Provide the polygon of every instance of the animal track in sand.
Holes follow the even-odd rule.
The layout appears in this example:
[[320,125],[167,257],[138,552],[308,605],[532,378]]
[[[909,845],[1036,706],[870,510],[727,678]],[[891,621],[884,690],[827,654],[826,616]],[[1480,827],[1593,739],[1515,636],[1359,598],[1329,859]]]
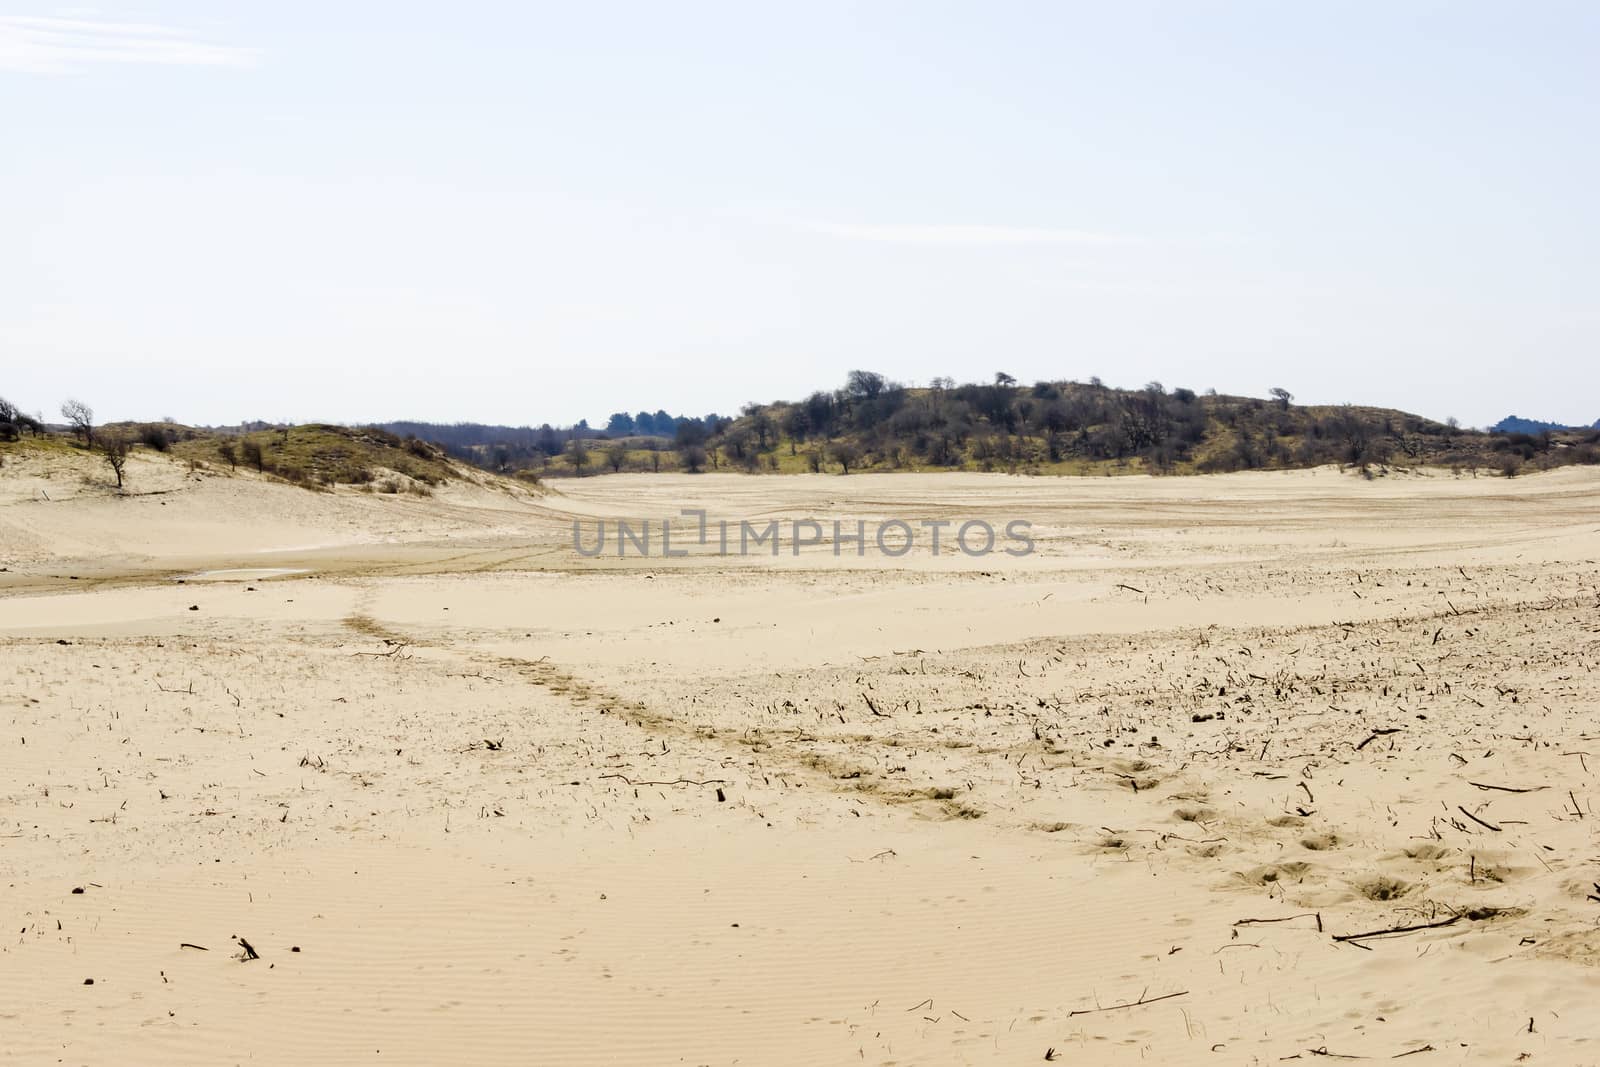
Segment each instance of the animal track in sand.
[[1448,855],[1454,850],[1442,845],[1429,842],[1401,850],[1406,857],[1417,860],[1438,860]]
[[1203,808],[1179,808],[1174,810],[1172,814],[1176,820],[1194,823],[1205,823],[1213,821],[1218,817],[1218,813],[1213,809],[1201,807]]
[[1355,891],[1364,898],[1374,901],[1391,901],[1407,895],[1414,888],[1411,884],[1399,879],[1381,875],[1353,884]]
[[1311,864],[1298,861],[1263,865],[1238,873],[1246,882],[1256,885],[1268,885],[1303,881],[1306,874],[1313,869]]

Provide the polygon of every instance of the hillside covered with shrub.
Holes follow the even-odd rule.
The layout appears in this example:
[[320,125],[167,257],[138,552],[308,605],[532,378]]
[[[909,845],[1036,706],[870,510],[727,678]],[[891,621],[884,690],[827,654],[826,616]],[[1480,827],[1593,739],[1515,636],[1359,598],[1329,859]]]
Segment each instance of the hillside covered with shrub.
[[1394,467],[1430,466],[1505,475],[1600,461],[1600,429],[1474,430],[1393,409],[1352,405],[1298,405],[1286,389],[1273,389],[1264,399],[1148,384],[1140,389],[1118,389],[1096,380],[1020,383],[1001,373],[992,382],[959,384],[945,378],[914,388],[869,371],[854,371],[839,389],[816,391],[800,400],[746,405],[738,417],[616,414],[602,431],[582,422],[562,429],[412,422],[360,427],[318,424],[195,429],[169,422],[94,425],[92,408],[71,401],[61,406],[65,425],[52,426],[0,400],[0,441],[57,437],[100,451],[114,468],[133,446],[173,454],[182,460],[247,470],[315,489],[345,485],[383,492],[425,494],[472,466],[529,480],[608,473],[728,470],[761,473],[970,470],[1038,474],[1191,474],[1341,465],[1377,474]]
[[924,387],[908,387],[869,371],[855,371],[839,389],[818,391],[796,401],[747,405],[737,418],[679,419],[672,435],[596,431],[584,425],[517,440],[514,450],[488,439],[456,454],[499,470],[532,470],[541,476],[575,476],[626,471],[854,472],[864,470],[970,470],[1060,474],[1188,474],[1340,464],[1370,471],[1422,465],[1509,474],[1575,463],[1600,463],[1600,431],[1479,432],[1394,409],[1352,405],[1298,405],[1285,389],[1273,389],[1267,398],[1220,395],[1150,383],[1141,389],[1116,389],[1097,381],[1042,381],[1026,386],[1001,373],[992,382],[961,384],[940,378]]
[[174,422],[97,424],[88,405],[72,402],[62,407],[68,421],[65,427],[49,425],[37,417],[0,422],[0,467],[7,452],[75,450],[101,457],[120,488],[127,460],[136,450],[165,455],[192,468],[245,472],[311,489],[330,489],[341,485],[371,492],[428,496],[436,487],[461,478],[477,481],[486,477],[451,459],[441,447],[416,437],[403,437],[383,429],[317,424],[234,430],[189,427]]

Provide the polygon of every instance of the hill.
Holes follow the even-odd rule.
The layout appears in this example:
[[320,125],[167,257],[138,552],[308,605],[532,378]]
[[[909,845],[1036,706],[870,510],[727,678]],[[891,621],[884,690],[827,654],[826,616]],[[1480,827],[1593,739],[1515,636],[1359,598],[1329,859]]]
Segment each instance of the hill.
[[89,473],[111,465],[106,457],[121,451],[124,464],[141,456],[164,456],[192,473],[251,474],[262,479],[320,491],[346,490],[425,496],[452,482],[483,486],[502,480],[449,456],[441,447],[416,437],[402,437],[379,428],[313,424],[236,432],[212,430],[165,423],[109,423],[73,433],[39,424],[33,431],[0,437],[0,468],[26,460],[76,469],[89,482]]
[[1220,395],[1151,383],[1137,390],[1111,388],[1098,381],[1043,381],[1024,386],[1001,374],[991,383],[958,385],[944,378],[924,387],[907,387],[872,372],[855,371],[841,388],[792,401],[747,405],[738,418],[687,421],[671,436],[576,437],[516,458],[512,466],[532,465],[541,475],[569,476],[608,471],[647,470],[850,473],[859,470],[994,470],[1042,474],[1201,473],[1343,464],[1365,469],[1427,465],[1506,473],[1600,460],[1600,435],[1588,430],[1533,434],[1477,431],[1398,410],[1357,405],[1303,406],[1282,389],[1265,398]]
[[319,424],[206,429],[167,423],[126,423],[94,429],[84,407],[74,427],[49,427],[34,419],[0,423],[0,441],[47,442],[119,441],[202,465],[222,465],[314,489],[351,487],[364,491],[426,495],[439,485],[484,470],[536,482],[547,476],[582,476],[598,472],[727,470],[780,473],[875,470],[958,470],[1045,474],[1189,474],[1343,464],[1369,471],[1423,465],[1504,473],[1600,462],[1600,429],[1564,429],[1512,416],[1487,433],[1393,409],[1353,405],[1297,405],[1287,390],[1275,389],[1268,398],[1223,395],[1149,383],[1143,389],[1117,389],[1101,383],[1061,380],[1022,385],[1003,373],[989,383],[957,384],[947,378],[913,388],[868,371],[854,371],[841,388],[790,401],[746,405],[738,417],[613,416],[605,432],[582,423],[562,429],[412,422],[362,427]]

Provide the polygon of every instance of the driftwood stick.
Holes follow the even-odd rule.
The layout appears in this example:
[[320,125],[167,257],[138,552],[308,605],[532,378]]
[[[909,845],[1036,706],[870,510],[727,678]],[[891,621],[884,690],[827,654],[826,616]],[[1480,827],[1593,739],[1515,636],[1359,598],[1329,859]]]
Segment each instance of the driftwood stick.
[[1353,942],[1371,938],[1381,937],[1449,926],[1458,922],[1465,916],[1457,914],[1447,919],[1426,923],[1406,925],[1359,933],[1340,935],[1333,935],[1333,940],[1340,943]]
[[1180,991],[1151,998],[1146,998],[1143,994],[1135,1001],[1122,1003],[1090,1009],[1076,1009],[1068,1012],[1068,1017],[1086,1014],[1131,1008],[1187,995],[1189,991]]
[[1247,918],[1238,920],[1233,924],[1235,927],[1254,924],[1266,924],[1287,922],[1306,917],[1315,918],[1318,932],[1323,932],[1323,925],[1320,913],[1300,913],[1295,915],[1273,918]]
[[1382,736],[1390,735],[1401,731],[1404,727],[1388,727],[1386,728],[1375,728],[1367,738],[1355,746],[1355,751],[1360,751],[1373,741]]
[[681,778],[670,781],[635,781],[622,774],[613,773],[599,775],[599,779],[619,779],[631,786],[667,786],[684,784],[700,786],[713,785],[724,785],[728,783],[722,779],[694,780]]

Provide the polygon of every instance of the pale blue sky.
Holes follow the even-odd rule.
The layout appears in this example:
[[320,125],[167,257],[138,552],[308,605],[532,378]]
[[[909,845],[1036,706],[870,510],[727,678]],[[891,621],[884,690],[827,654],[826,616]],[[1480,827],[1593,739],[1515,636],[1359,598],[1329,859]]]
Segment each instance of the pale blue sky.
[[51,416],[64,395],[83,396],[107,418],[568,421],[624,410],[722,411],[837,384],[857,365],[921,383],[932,377],[1089,378],[1260,394],[1282,384],[1306,402],[1370,401],[1480,425],[1508,413],[1586,423],[1600,417],[1599,138],[1600,4],[1234,3],[377,4],[160,2],[68,8],[0,3],[0,394]]

